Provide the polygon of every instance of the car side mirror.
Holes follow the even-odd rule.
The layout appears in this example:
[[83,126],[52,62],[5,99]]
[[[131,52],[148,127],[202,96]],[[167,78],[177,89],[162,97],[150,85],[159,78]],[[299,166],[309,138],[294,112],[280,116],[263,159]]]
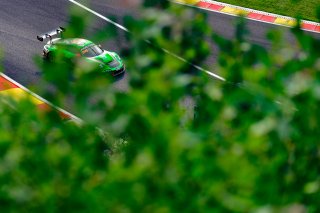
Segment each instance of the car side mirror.
[[100,44],[98,44],[98,47],[102,48],[102,45]]

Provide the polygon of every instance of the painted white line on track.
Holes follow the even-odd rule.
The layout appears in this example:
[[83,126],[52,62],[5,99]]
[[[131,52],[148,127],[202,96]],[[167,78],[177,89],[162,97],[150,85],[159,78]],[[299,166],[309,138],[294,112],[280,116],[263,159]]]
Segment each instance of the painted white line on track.
[[86,10],[91,13],[108,22],[123,30],[127,32],[129,32],[129,30],[125,27],[115,22],[108,18],[107,18],[104,16],[96,12],[85,6],[81,4],[76,1],[72,0],[69,0],[69,1]]
[[[130,31],[125,27],[115,22],[108,18],[93,10],[78,2],[74,0],[67,0],[70,2],[76,5],[93,14],[102,19],[119,28],[120,29],[124,30],[126,32],[130,33]],[[213,77],[217,79],[222,81],[226,81],[224,78],[201,67],[192,63],[185,59],[181,57],[174,53],[173,53],[166,49],[162,48],[161,48],[165,53],[169,54],[174,57],[192,66],[198,70],[204,72]],[[146,39],[146,42],[151,44],[149,40],[148,42]]]

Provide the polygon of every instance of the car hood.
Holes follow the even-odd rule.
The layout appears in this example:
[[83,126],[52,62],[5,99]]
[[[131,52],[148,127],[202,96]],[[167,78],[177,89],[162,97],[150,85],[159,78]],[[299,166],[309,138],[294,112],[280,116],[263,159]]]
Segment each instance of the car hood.
[[103,51],[105,52],[101,54],[101,55],[93,57],[94,59],[100,62],[102,62],[106,64],[108,64],[114,60],[115,60],[111,55],[111,54],[105,51]]
[[95,63],[98,63],[101,70],[105,72],[110,71],[114,71],[120,69],[123,65],[122,61],[118,55],[116,53],[112,52],[104,51],[102,54],[94,57],[88,58],[86,58]]
[[121,63],[115,55],[116,54],[109,53],[111,52],[104,51],[104,53],[98,56],[94,57],[94,59],[110,67],[111,68],[115,68],[120,66],[121,64]]

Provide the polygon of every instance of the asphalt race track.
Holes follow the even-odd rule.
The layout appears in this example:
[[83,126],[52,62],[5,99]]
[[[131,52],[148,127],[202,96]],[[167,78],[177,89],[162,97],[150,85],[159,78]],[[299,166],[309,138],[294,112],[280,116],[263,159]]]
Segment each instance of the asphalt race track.
[[[46,32],[58,26],[63,26],[67,25],[69,18],[67,14],[71,4],[69,1],[65,0],[9,0],[0,0],[0,46],[4,53],[4,73],[20,83],[26,86],[37,83],[40,78],[40,71],[34,63],[34,55],[40,55],[44,44],[36,39],[36,35]],[[103,20],[99,19],[92,15],[92,18],[95,23],[95,26],[89,27],[88,31],[95,31],[98,26],[102,26],[106,24]],[[103,45],[106,49],[118,51],[121,45],[113,43],[107,45]],[[114,9],[106,5],[105,8],[106,13],[113,11],[114,14]],[[126,11],[119,8],[117,14],[121,16]]]
[[[4,73],[20,83],[28,87],[29,85],[36,84],[40,78],[40,71],[34,64],[34,56],[41,54],[43,44],[36,39],[36,35],[47,31],[58,26],[63,26],[67,25],[69,18],[67,14],[69,9],[73,4],[66,0],[0,0],[0,46],[3,50],[4,54]],[[125,0],[92,0],[89,5],[85,3],[87,1],[79,0],[78,2],[85,4],[93,10],[107,17],[112,17],[113,20],[121,22],[122,17],[127,14],[138,16],[139,12],[138,9],[126,8],[124,5]],[[275,28],[285,31],[288,39],[293,40],[287,28],[259,22],[248,20],[248,27],[251,33],[249,40],[254,43],[267,47],[269,45],[265,35],[270,29]],[[207,12],[209,17],[209,23],[217,33],[227,38],[232,38],[234,34],[234,24],[236,21],[236,17],[211,12]],[[88,16],[91,17],[92,23],[88,28],[89,33],[95,32],[100,26],[104,26],[108,23],[98,17],[88,12]],[[120,37],[116,42],[106,42],[101,45],[106,49],[118,52],[120,48],[126,45],[124,39]],[[213,55],[209,58],[208,63],[213,64],[216,59],[218,52],[213,45]],[[125,77],[116,83],[121,87],[125,87],[127,78]],[[130,72],[130,67],[127,71]]]

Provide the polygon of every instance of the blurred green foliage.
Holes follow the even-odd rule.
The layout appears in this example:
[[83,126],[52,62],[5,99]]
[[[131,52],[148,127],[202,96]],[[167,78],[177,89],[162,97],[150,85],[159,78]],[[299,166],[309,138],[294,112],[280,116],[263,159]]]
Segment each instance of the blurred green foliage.
[[[141,9],[141,18],[137,20],[125,16],[124,23],[132,32],[126,36],[128,47],[122,51],[128,71],[129,87],[125,92],[112,88],[112,81],[91,68],[79,68],[77,61],[68,64],[58,61],[50,66],[42,66],[44,79],[53,87],[42,95],[47,99],[60,106],[68,105],[86,123],[79,125],[69,122],[62,122],[56,112],[38,112],[34,106],[26,100],[18,103],[6,98],[0,98],[0,212],[212,212],[320,212],[320,191],[319,169],[320,147],[318,141],[320,127],[318,105],[320,101],[319,49],[320,41],[296,28],[291,30],[296,39],[294,45],[286,43],[280,32],[272,31],[267,35],[273,46],[267,50],[246,40],[247,31],[243,20],[239,20],[234,39],[228,40],[213,33],[206,23],[206,15],[198,11],[170,4],[165,1],[147,1]],[[226,78],[226,82],[220,82],[163,52],[160,47],[167,49],[192,62],[204,66],[206,58],[211,54],[207,40],[213,40],[220,50],[216,71]],[[69,28],[70,36],[81,36],[87,22],[77,13],[73,13]],[[106,26],[111,32],[101,28],[101,34],[115,40],[118,32],[110,26]],[[194,104],[191,110],[182,104],[189,100]],[[70,74],[75,81],[67,80]]]

